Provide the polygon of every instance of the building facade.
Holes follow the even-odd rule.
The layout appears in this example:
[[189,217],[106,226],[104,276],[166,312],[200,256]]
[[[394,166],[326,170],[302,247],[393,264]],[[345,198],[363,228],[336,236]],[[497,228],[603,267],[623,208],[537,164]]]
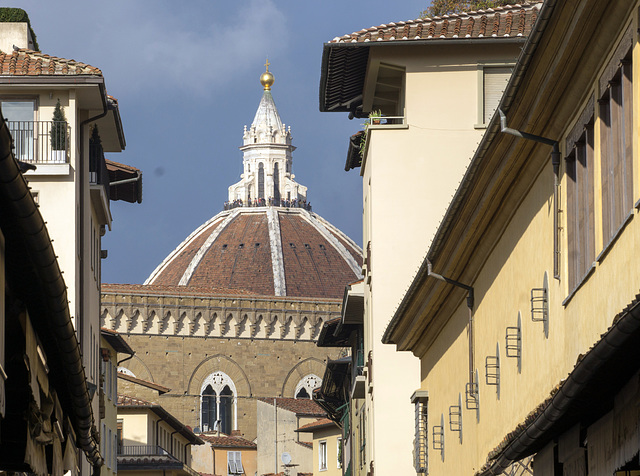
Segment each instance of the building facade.
[[351,137],[345,169],[359,168],[363,181],[363,246],[364,250],[363,371],[365,393],[360,401],[353,401],[350,408],[352,439],[351,454],[359,460],[352,474],[409,474],[414,470],[411,463],[414,417],[412,407],[397,404],[399,396],[410,396],[419,385],[419,361],[409,353],[398,353],[380,342],[386,327],[420,262],[462,175],[495,110],[523,44],[535,21],[540,3],[517,5],[439,18],[424,18],[374,27],[336,38],[324,45],[320,91],[320,111],[347,112],[352,117],[365,119],[365,129]]
[[[101,248],[101,238],[111,225],[110,200],[141,201],[141,174],[136,168],[112,163],[105,158],[104,153],[121,152],[126,147],[117,100],[107,94],[104,77],[99,69],[84,63],[35,52],[31,28],[25,15],[25,21],[14,23],[0,23],[0,103],[13,139],[15,157],[24,163],[31,194],[47,224],[60,268],[64,272],[70,316],[77,335],[84,372],[91,395],[100,387],[100,261],[106,255]],[[98,398],[91,398],[92,421],[88,428],[96,427],[90,438],[97,441],[100,430]],[[101,459],[99,451],[87,458],[79,458],[80,473],[88,474],[90,465],[97,466]],[[123,184],[118,182],[123,176],[130,180]]]
[[[637,80],[640,56],[638,2],[577,0],[568,2],[545,1],[500,105],[505,115],[492,120],[453,199],[428,252],[385,333],[384,341],[421,358],[420,385],[414,395],[416,473],[437,475],[464,474],[473,475],[518,474],[552,475],[633,474],[638,472],[640,308],[637,297],[640,286],[636,253],[640,236],[638,218],[639,192]],[[397,404],[410,406],[405,396]]]

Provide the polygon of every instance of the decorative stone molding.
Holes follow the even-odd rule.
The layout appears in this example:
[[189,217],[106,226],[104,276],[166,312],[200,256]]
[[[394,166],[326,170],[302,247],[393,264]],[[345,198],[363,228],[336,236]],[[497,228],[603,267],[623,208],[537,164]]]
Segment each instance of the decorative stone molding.
[[102,292],[101,326],[124,334],[147,335],[173,335],[209,338],[228,337],[255,339],[293,340],[311,341],[316,340],[323,323],[332,318],[340,316],[341,302],[337,300],[314,301],[303,299],[281,297],[219,296],[177,296],[124,292]]

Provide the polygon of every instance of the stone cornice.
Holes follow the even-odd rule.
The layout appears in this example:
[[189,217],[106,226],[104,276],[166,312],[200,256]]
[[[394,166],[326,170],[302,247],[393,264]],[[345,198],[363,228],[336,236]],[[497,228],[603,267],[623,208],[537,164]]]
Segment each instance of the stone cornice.
[[315,301],[262,297],[180,296],[153,295],[141,293],[133,293],[103,292],[101,304],[101,326],[124,334],[159,335],[170,336],[264,339],[298,341],[315,341],[324,322],[341,315],[341,303],[337,301]]

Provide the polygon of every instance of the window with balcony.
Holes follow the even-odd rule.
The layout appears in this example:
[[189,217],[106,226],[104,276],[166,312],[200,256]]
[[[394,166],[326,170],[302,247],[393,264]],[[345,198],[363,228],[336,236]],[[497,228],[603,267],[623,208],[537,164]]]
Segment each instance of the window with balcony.
[[569,291],[574,290],[584,278],[591,268],[595,259],[594,202],[594,144],[593,103],[589,103],[574,129],[567,139],[566,175],[567,179],[567,211],[568,269],[568,283]]
[[14,142],[16,158],[21,161],[39,164],[49,164],[68,163],[69,129],[67,121],[36,121],[36,101],[32,99],[11,99],[0,100],[0,105]]

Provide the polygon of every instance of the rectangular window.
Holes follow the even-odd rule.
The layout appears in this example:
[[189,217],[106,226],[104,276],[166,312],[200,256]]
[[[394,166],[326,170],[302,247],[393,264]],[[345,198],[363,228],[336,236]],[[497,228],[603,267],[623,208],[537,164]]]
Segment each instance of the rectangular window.
[[244,474],[244,469],[242,465],[241,455],[241,451],[227,451],[228,467],[228,475]]
[[327,440],[323,440],[319,442],[318,452],[319,470],[323,471],[327,470]]
[[605,246],[612,240],[625,221],[633,206],[633,172],[632,168],[633,116],[632,75],[631,53],[630,51],[620,63],[600,99],[600,120],[602,199],[602,218],[603,242]]
[[13,139],[15,148],[15,155],[18,160],[29,162],[36,162],[36,155],[35,138],[34,134],[35,114],[36,108],[34,100],[25,100],[13,99],[0,101],[2,111]]
[[411,400],[415,407],[415,425],[414,448],[414,467],[417,474],[428,474],[428,455],[427,451],[428,445],[428,396],[427,391],[419,390],[414,393]]
[[342,463],[343,447],[342,443],[343,441],[342,437],[338,437],[337,442],[337,469],[342,468]]
[[591,268],[595,258],[594,198],[594,132],[592,115],[582,127],[582,132],[571,146],[567,144],[568,156],[566,160],[567,190],[567,228],[568,250],[568,281],[569,291],[573,291],[580,283]]
[[505,89],[512,74],[512,66],[482,66],[481,70],[482,76],[482,90],[481,88],[482,100],[480,103],[480,108],[481,112],[480,116],[482,125],[488,125],[498,107]]

